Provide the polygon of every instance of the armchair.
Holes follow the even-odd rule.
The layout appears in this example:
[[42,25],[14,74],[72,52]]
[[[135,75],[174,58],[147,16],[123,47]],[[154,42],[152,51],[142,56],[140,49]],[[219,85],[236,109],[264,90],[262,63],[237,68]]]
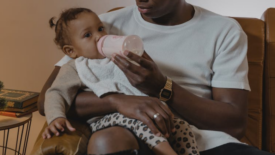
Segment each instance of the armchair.
[[[249,80],[252,92],[250,92],[248,100],[248,120],[246,133],[242,140],[244,142],[263,150],[270,152],[275,153],[275,79],[275,8],[268,8],[263,15],[263,20],[252,18],[235,18],[240,24],[248,37],[248,50],[249,72]],[[76,132],[71,133],[67,131],[60,137],[55,137],[46,140],[42,139],[41,134],[47,125],[46,122],[36,141],[31,154],[34,155],[48,155],[52,154],[71,155],[78,155],[85,154],[89,138],[91,134],[90,128],[87,124],[78,122],[73,120],[70,120],[75,128],[76,126]]]

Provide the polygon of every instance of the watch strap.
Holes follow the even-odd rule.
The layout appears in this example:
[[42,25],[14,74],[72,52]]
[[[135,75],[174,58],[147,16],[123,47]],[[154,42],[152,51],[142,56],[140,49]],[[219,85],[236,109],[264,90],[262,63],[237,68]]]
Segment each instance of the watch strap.
[[[171,98],[172,94],[172,79],[168,77],[167,78],[165,85],[163,89],[161,89],[159,96],[159,98],[160,100],[165,102],[169,100]],[[165,96],[164,94],[165,92]]]

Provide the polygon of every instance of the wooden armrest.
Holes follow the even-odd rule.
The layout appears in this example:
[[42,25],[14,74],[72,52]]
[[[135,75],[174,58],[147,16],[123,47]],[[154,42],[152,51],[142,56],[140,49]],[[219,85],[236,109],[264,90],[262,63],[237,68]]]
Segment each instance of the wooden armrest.
[[89,125],[85,123],[76,121],[74,120],[69,120],[72,125],[76,130],[75,132],[71,132],[67,130],[60,136],[53,136],[52,138],[48,139],[43,139],[41,135],[46,127],[47,127],[47,121],[44,125],[34,145],[31,155],[51,155],[55,154],[64,155],[82,155],[86,153],[87,149],[87,147],[91,133],[91,131]]

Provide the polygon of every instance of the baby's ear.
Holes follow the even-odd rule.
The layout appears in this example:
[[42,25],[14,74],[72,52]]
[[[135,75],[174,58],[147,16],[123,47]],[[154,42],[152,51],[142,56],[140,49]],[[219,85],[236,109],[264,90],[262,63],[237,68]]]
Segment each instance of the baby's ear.
[[73,59],[77,58],[77,54],[74,49],[72,45],[64,45],[62,50],[63,50],[64,53]]

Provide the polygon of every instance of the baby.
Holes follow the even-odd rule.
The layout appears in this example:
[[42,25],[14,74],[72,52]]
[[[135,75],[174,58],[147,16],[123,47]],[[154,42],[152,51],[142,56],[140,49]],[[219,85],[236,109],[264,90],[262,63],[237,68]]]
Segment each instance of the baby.
[[[99,39],[106,34],[103,24],[95,13],[88,9],[84,8],[73,8],[67,10],[62,13],[56,24],[53,23],[53,17],[50,21],[51,27],[55,27],[55,34],[56,32],[55,42],[62,50],[67,55],[73,59],[63,66],[62,66],[53,84],[46,92],[45,105],[45,112],[48,125],[42,135],[43,139],[50,138],[52,134],[59,135],[59,131],[63,132],[66,127],[71,131],[75,130],[70,124],[66,118],[66,113],[70,107],[77,93],[81,89],[88,89],[100,97],[109,93],[121,93],[128,95],[147,96],[131,85],[124,73],[109,59],[102,56],[98,51],[96,46]],[[99,118],[94,118],[90,125],[92,133],[105,128],[113,126],[119,126],[124,127],[132,131],[141,139],[157,154],[167,154],[171,155],[180,154],[188,155],[193,154],[199,154],[195,140],[195,139],[188,123],[178,118],[174,118],[175,129],[176,131],[171,134],[168,141],[163,135],[154,135],[148,127],[141,121],[134,119],[128,118],[119,113],[112,113]],[[160,117],[160,113],[153,116],[156,117]]]

